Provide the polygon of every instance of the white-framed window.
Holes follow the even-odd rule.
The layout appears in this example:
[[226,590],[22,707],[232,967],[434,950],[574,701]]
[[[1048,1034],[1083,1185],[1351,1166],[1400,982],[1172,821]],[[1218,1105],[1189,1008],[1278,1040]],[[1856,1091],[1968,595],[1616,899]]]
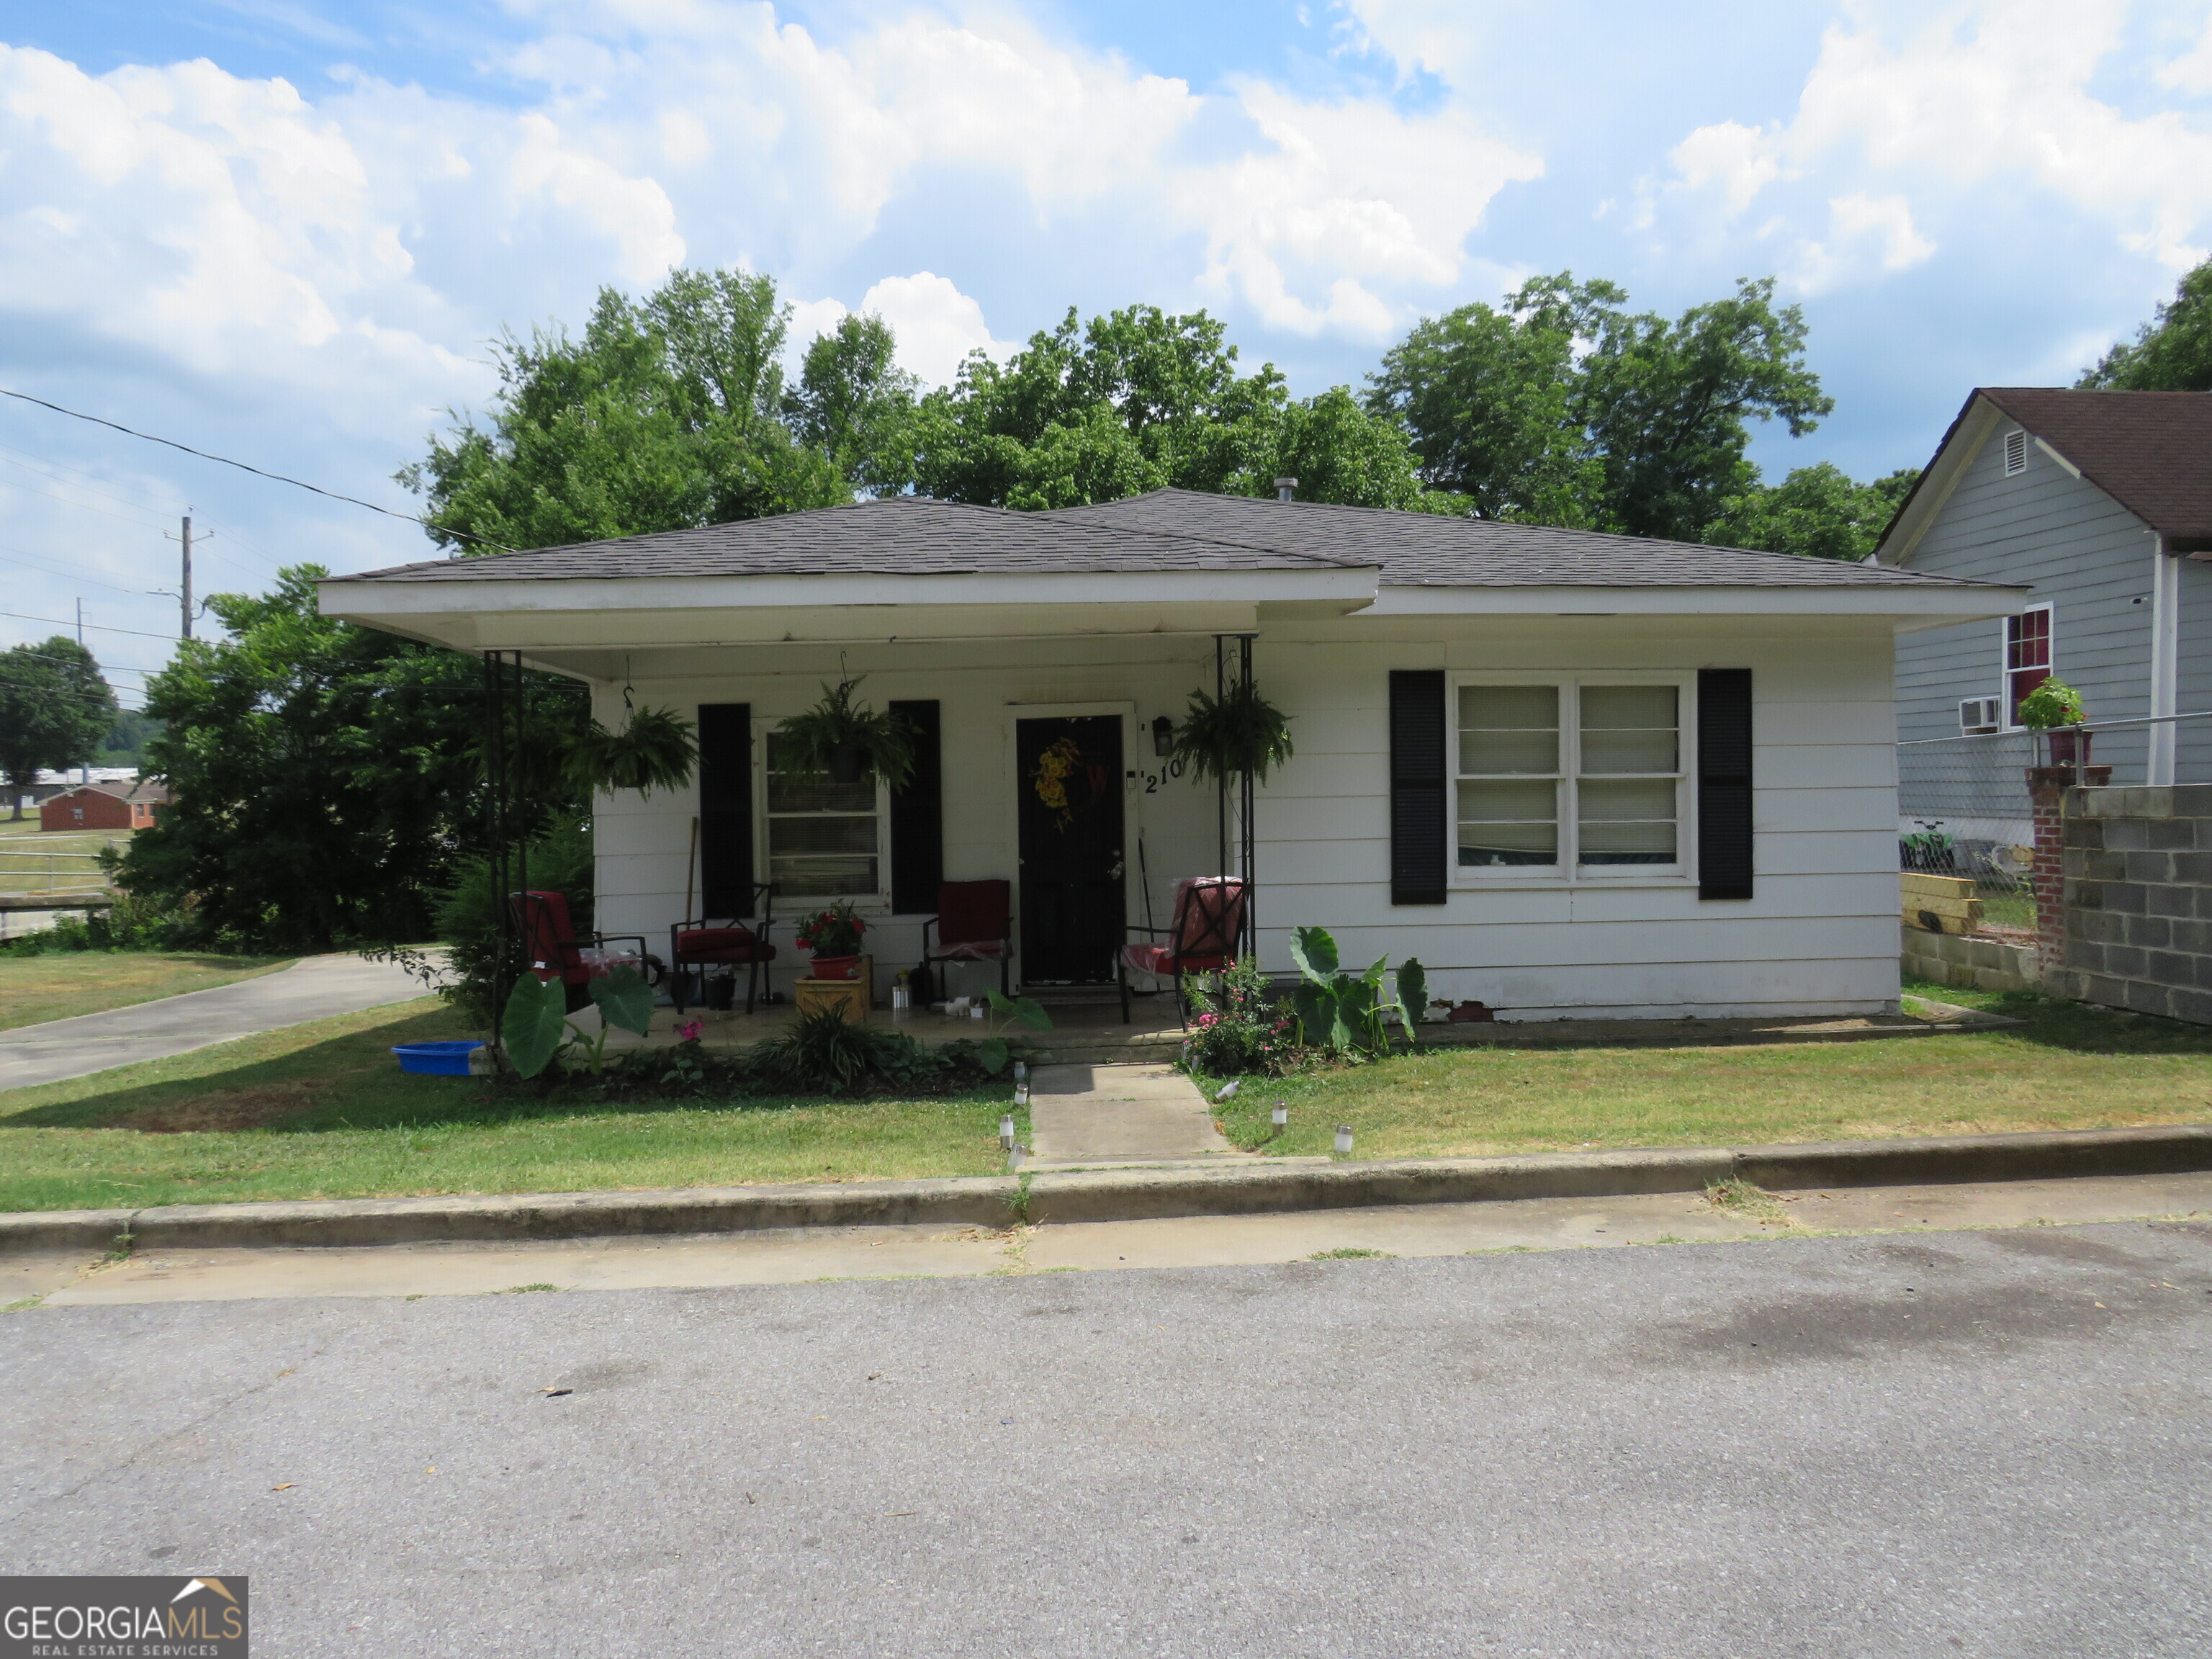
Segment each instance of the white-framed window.
[[2024,430],[2017,428],[2006,433],[2003,442],[2003,470],[2006,477],[2018,476],[2027,468],[2028,437]]
[[2004,619],[2002,663],[2004,717],[2008,729],[2021,729],[2020,707],[2029,694],[2055,671],[2055,636],[2053,606],[2046,602]]
[[1689,817],[1688,719],[1693,681],[1687,675],[1494,675],[1459,677],[1454,689],[1455,877],[1462,883],[1523,879],[1589,881],[1682,878],[1686,874]]
[[868,908],[886,895],[889,873],[888,793],[872,776],[852,784],[839,784],[825,772],[807,773],[787,771],[782,765],[781,740],[770,720],[760,726],[762,843],[766,872],[777,910],[785,913],[793,902],[846,899]]

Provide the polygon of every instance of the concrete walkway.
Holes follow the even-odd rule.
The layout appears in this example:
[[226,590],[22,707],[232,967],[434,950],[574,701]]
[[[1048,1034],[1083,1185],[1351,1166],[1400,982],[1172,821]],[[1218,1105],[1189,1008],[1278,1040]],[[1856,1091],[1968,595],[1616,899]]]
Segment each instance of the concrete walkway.
[[143,1060],[165,1058],[243,1036],[420,997],[426,993],[421,982],[391,963],[371,963],[353,954],[305,958],[289,968],[228,985],[0,1033],[0,1090],[13,1090],[75,1078]]
[[1217,1128],[1209,1103],[1188,1077],[1165,1065],[1050,1065],[1038,1068],[1031,1079],[1032,1170],[1245,1158]]

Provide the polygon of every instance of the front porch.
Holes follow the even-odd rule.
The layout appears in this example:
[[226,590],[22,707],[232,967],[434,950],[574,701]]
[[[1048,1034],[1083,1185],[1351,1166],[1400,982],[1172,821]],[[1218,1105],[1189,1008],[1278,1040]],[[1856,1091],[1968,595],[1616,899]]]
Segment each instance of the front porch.
[[[1134,1021],[1123,1024],[1118,1000],[1109,988],[1097,995],[1046,991],[1042,998],[1054,1024],[1052,1032],[1035,1034],[1018,1026],[1006,1035],[1022,1036],[1050,1063],[1094,1065],[1167,1060],[1176,1059],[1185,1033],[1172,994],[1140,994],[1133,999]],[[656,1010],[650,1035],[643,1040],[618,1030],[610,1041],[609,1052],[671,1046],[678,1041],[676,1024],[698,1021],[702,1045],[717,1052],[732,1052],[781,1033],[797,1018],[797,1009],[789,1000],[744,1012],[741,995],[738,1007],[723,1012],[696,1008],[678,1017],[668,1009]],[[992,1028],[989,1020],[946,1015],[932,1010],[897,1011],[874,1006],[865,1022],[871,1027],[903,1031],[929,1047],[963,1038],[981,1038]],[[573,1017],[588,1030],[597,1031],[596,1010]]]

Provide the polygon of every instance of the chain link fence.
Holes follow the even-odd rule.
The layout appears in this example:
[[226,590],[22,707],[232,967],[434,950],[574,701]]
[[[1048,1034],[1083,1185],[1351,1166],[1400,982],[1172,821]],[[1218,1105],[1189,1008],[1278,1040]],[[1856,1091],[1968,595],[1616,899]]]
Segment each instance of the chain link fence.
[[2212,731],[2212,713],[2096,723],[2058,733],[2017,731],[1911,741],[1899,744],[1899,870],[1971,879],[1982,905],[1983,933],[2032,938],[2037,924],[2032,881],[2034,830],[2026,775],[2030,768],[2079,757],[2072,753],[2052,754],[2054,736],[2063,751],[2079,732],[2089,736],[2089,763],[2112,766],[2113,784],[2143,783],[2160,726],[2171,726],[2173,735],[2164,738],[2182,758],[2175,769],[2178,782],[2212,781],[2191,775],[2205,769],[2196,762]]

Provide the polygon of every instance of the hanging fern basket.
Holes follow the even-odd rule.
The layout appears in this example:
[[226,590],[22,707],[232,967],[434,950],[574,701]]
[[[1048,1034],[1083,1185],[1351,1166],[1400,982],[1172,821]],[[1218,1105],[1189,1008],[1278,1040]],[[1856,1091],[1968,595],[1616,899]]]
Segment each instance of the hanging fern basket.
[[620,732],[611,732],[594,720],[568,757],[567,774],[572,784],[585,793],[634,790],[648,799],[654,789],[677,790],[690,782],[697,754],[694,725],[669,709],[648,708],[634,712]]
[[1256,781],[1264,781],[1270,769],[1287,761],[1295,752],[1287,716],[1261,696],[1252,683],[1239,682],[1217,698],[1201,690],[1192,692],[1186,717],[1175,735],[1173,754],[1197,782],[1211,779],[1224,781],[1249,770]]
[[837,784],[852,785],[872,775],[896,790],[909,781],[914,765],[913,737],[909,724],[901,716],[872,709],[854,701],[860,678],[843,678],[834,690],[824,684],[823,701],[804,713],[783,720],[777,728],[786,764],[799,771],[824,772]]

